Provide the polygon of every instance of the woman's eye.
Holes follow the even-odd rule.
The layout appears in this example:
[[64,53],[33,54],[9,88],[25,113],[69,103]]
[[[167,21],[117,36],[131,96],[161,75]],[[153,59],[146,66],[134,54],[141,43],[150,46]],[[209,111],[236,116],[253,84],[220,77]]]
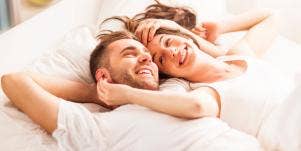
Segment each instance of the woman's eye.
[[165,41],[165,47],[169,47],[170,45],[170,41],[172,40],[168,39]]
[[159,61],[162,66],[163,62],[163,57],[161,56],[160,55],[159,60]]

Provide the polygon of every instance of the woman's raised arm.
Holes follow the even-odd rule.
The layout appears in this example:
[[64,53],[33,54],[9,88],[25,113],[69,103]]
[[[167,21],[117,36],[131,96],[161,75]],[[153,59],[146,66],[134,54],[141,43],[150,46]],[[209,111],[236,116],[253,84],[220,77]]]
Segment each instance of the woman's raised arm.
[[232,54],[249,55],[260,57],[264,54],[273,41],[277,34],[278,28],[278,21],[277,17],[273,11],[266,9],[260,10],[255,10],[244,13],[233,18],[228,20],[224,21],[222,31],[223,33],[242,30],[248,30],[245,36],[240,40],[229,50],[227,54],[232,55]]

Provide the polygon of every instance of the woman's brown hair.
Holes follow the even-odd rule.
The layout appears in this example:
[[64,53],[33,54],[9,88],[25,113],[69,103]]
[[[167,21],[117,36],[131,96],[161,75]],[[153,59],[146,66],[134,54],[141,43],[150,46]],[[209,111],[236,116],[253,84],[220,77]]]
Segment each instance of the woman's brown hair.
[[194,10],[188,7],[174,7],[163,4],[157,0],[155,0],[156,4],[153,4],[147,7],[144,12],[136,15],[132,18],[130,18],[126,16],[116,16],[108,18],[103,21],[103,23],[110,20],[115,19],[121,21],[125,24],[125,28],[130,31],[134,33],[140,21],[142,21],[146,19],[165,19],[174,21],[183,27],[189,30],[190,30],[196,26],[196,14]]
[[[163,4],[157,0],[155,0],[156,4],[151,5],[146,8],[144,13],[137,14],[132,18],[127,17],[129,16],[116,16],[105,19],[102,23],[112,20],[117,20],[121,21],[124,25],[126,29],[133,33],[135,33],[136,29],[141,21],[152,18],[155,19],[166,19],[174,21],[183,27],[189,30],[190,30],[196,26],[196,14],[194,10],[188,7],[174,7]],[[195,44],[199,47],[198,43],[197,43],[196,39],[189,35],[179,32],[181,31],[174,30],[161,29],[157,30],[156,34],[168,34],[175,35],[187,38],[192,39]]]

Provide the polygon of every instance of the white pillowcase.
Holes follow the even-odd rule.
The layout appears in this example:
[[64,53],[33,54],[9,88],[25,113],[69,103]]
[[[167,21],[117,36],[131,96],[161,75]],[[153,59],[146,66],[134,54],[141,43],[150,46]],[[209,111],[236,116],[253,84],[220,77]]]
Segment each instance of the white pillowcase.
[[90,55],[97,43],[97,41],[93,35],[91,31],[92,31],[90,27],[86,26],[81,26],[72,30],[66,34],[61,43],[58,47],[52,49],[56,50],[46,53],[27,67],[26,70],[27,70],[47,75],[56,76],[72,80],[90,83],[94,82],[90,74],[89,63]]
[[[157,3],[153,0],[138,0],[140,1],[134,0],[102,0],[101,6],[99,14],[98,25],[99,29],[104,29],[117,30],[121,28],[120,24],[116,24],[111,22],[110,24],[104,24],[100,26],[101,22],[105,19],[114,16],[127,16],[132,17],[137,14],[143,12],[147,6]],[[198,22],[202,21],[203,20],[214,20],[218,19],[222,17],[226,14],[226,8],[225,1],[221,0],[158,0],[162,3],[171,6],[187,6],[193,9],[197,12],[197,18]]]

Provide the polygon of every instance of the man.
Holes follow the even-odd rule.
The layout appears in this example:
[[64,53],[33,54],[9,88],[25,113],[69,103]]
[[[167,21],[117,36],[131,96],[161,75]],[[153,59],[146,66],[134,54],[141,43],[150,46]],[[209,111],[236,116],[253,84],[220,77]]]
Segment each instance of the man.
[[[223,150],[227,149],[236,150],[244,146],[250,150],[257,150],[259,147],[255,140],[238,132],[233,133],[232,130],[219,120],[205,118],[201,120],[186,120],[169,116],[160,112],[166,113],[175,116],[187,118],[195,118],[200,116],[199,95],[202,99],[203,95],[191,94],[183,94],[182,96],[175,98],[172,92],[166,93],[158,91],[158,67],[152,62],[151,57],[148,51],[142,44],[135,40],[135,36],[126,32],[114,32],[101,36],[101,42],[92,53],[90,63],[90,67],[93,77],[97,83],[97,90],[95,86],[56,78],[43,76],[32,73],[14,73],[3,76],[1,80],[3,90],[12,102],[20,109],[55,138],[58,142],[59,148],[63,150],[194,150],[200,147],[210,149],[214,148]],[[103,113],[92,113],[80,105],[63,100],[63,99],[70,100],[77,102],[83,100],[103,105],[122,106],[111,112]],[[199,133],[199,131],[209,131],[213,131],[210,135]],[[217,136],[220,137],[213,142],[208,144],[208,140],[214,140]],[[235,141],[244,139],[246,143],[238,143]],[[226,141],[227,145],[220,145],[220,141]],[[127,105],[125,104],[137,104],[141,106]],[[195,127],[192,129],[186,129],[190,127]],[[150,108],[158,112],[147,109]],[[234,138],[234,141],[228,138]],[[208,112],[208,115],[213,114]]]

